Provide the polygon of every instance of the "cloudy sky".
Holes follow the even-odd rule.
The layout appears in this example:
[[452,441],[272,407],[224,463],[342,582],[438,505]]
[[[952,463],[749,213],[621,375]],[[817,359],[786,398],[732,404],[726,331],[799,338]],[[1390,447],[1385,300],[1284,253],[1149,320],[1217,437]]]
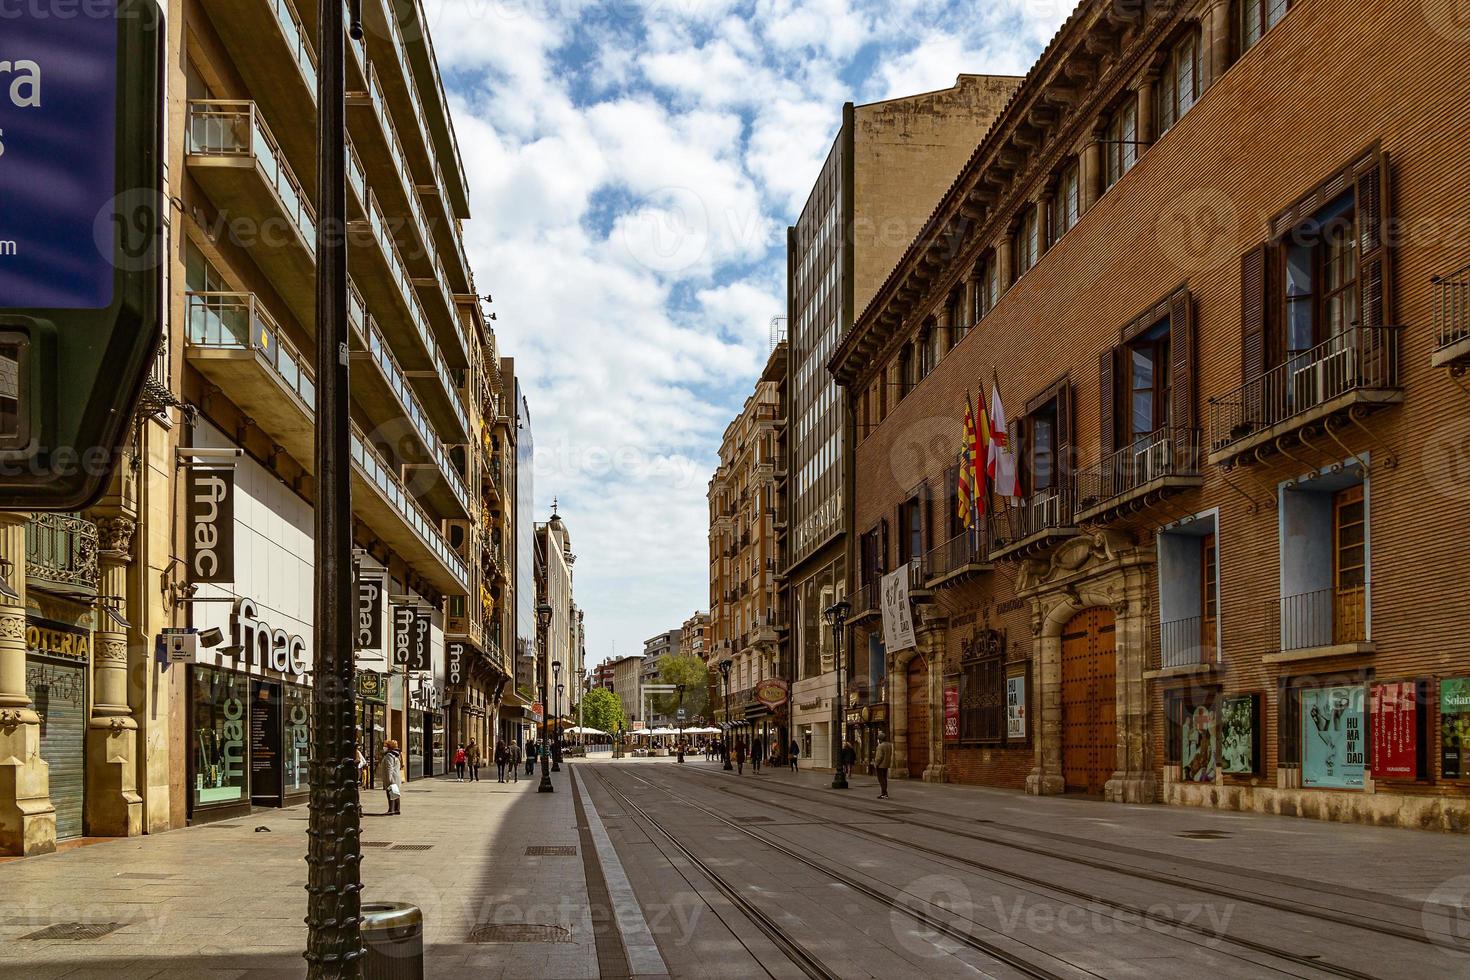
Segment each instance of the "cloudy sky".
[[557,496],[577,553],[575,596],[587,614],[589,662],[641,649],[642,641],[708,606],[707,488],[724,428],[738,411],[769,351],[771,318],[784,312],[784,234],[805,201],[848,101],[861,103],[948,87],[961,72],[1023,74],[1072,8],[1070,0],[544,0],[425,0],[471,186],[474,217],[465,230],[480,291],[493,293],[502,352],[516,358],[529,401],[537,450],[537,520],[545,520]]

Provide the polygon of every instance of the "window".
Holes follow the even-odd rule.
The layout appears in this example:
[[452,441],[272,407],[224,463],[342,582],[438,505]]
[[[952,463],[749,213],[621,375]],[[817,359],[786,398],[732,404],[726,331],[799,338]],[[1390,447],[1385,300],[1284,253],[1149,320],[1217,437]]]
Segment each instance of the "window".
[[1077,162],[1073,160],[1064,166],[1058,177],[1054,195],[1050,202],[1049,241],[1055,243],[1077,223],[1080,213],[1080,189]]
[[1127,427],[1125,434],[1131,445],[1148,439],[1151,435],[1169,424],[1169,324],[1167,317],[1128,345],[1126,368],[1129,377]]
[[1337,492],[1334,497],[1334,604],[1333,615],[1335,643],[1355,642],[1364,635],[1367,579],[1366,526],[1363,488],[1361,484]]
[[1166,669],[1218,663],[1219,577],[1217,541],[1217,516],[1206,512],[1160,530],[1156,537],[1158,572],[1160,643],[1160,666]]
[[867,585],[877,580],[883,573],[882,563],[881,528],[874,528],[865,533],[861,538],[860,552],[862,584]]
[[923,553],[923,530],[922,505],[919,497],[914,497],[900,506],[899,513],[900,547],[900,562],[906,564],[921,558]]
[[1017,279],[1035,265],[1039,256],[1040,246],[1037,207],[1032,206],[1023,213],[1018,229],[1015,245],[1015,275]]
[[1213,651],[1217,634],[1218,612],[1218,583],[1216,538],[1214,533],[1208,533],[1201,538],[1200,549],[1200,574],[1201,590],[1200,607],[1202,611],[1199,640],[1203,650]]
[[1037,492],[1053,489],[1059,484],[1059,475],[1057,471],[1058,445],[1058,409],[1057,402],[1054,398],[1028,416],[1027,461],[1029,477],[1026,487]]
[[1192,106],[1198,97],[1200,80],[1199,36],[1192,31],[1189,36],[1175,46],[1169,54],[1159,82],[1157,132],[1160,136],[1175,124]]
[[907,396],[913,385],[912,372],[913,351],[912,345],[905,345],[900,351],[898,357],[899,392],[897,396],[901,399]]
[[[1100,431],[1102,455],[1106,457],[1119,450],[1129,450],[1119,466],[1145,481],[1161,474],[1159,466],[1190,462],[1195,441],[1193,296],[1182,288],[1139,316],[1122,331],[1122,346],[1102,353],[1100,392]],[[1159,447],[1141,458],[1144,445]]]
[[999,276],[998,265],[992,252],[977,263],[974,274],[975,282],[973,316],[972,323],[977,325],[994,307],[999,297]]
[[1289,5],[1289,0],[1239,0],[1237,7],[1239,17],[1238,32],[1240,53],[1244,53],[1260,40],[1262,36],[1279,22],[1286,12]]
[[1105,187],[1112,187],[1138,160],[1137,99],[1130,91],[1127,101],[1115,111],[1107,125],[1103,157]]
[[953,291],[946,306],[951,326],[951,335],[950,342],[951,346],[958,343],[963,337],[971,325],[967,318],[970,311],[965,309],[965,297],[962,289]]
[[1358,322],[1358,236],[1353,193],[1349,190],[1327,205],[1289,235],[1284,248],[1284,322],[1286,327],[1275,355],[1278,362],[1287,361],[1342,333]]
[[1006,727],[1006,671],[1001,648],[977,638],[965,649],[966,657],[961,664],[960,689],[960,738],[962,742],[996,743],[1005,741]]

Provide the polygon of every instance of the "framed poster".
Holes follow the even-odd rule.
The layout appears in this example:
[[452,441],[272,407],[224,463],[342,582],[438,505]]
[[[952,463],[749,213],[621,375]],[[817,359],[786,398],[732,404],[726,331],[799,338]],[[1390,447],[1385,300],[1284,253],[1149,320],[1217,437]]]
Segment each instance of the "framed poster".
[[1182,727],[1181,778],[1184,782],[1214,783],[1217,761],[1217,721],[1214,707],[1205,705],[1197,705],[1186,717]]
[[1022,675],[1007,678],[1006,684],[1007,698],[1006,718],[1007,730],[1007,738],[1024,741],[1026,737],[1026,677]]
[[1417,681],[1404,681],[1372,685],[1370,700],[1371,736],[1372,749],[1371,770],[1375,779],[1417,779],[1420,771],[1419,761],[1421,744]]
[[1221,772],[1231,775],[1254,775],[1258,772],[1259,748],[1259,694],[1250,694],[1225,698],[1221,701],[1218,731]]
[[944,721],[943,726],[944,740],[948,742],[955,742],[959,740],[960,734],[960,694],[958,686],[945,686],[944,691]]
[[1470,677],[1443,679],[1440,684],[1441,766],[1441,777],[1447,779],[1470,779],[1470,765],[1466,758],[1466,749],[1470,747]]
[[1364,734],[1364,686],[1357,685],[1302,690],[1300,694],[1302,727],[1302,784],[1307,787],[1363,789],[1366,757]]

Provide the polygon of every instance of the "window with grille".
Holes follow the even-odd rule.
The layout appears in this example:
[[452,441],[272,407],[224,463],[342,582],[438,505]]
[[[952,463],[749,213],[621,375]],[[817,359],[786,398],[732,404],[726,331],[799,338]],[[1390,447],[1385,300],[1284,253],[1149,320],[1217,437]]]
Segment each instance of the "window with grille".
[[985,642],[977,638],[976,642],[966,650],[967,655],[961,664],[960,687],[960,738],[963,743],[1001,743],[1005,741],[1006,725],[1006,672],[1002,645]]
[[1106,187],[1112,187],[1138,160],[1137,102],[1135,96],[1130,92],[1127,101],[1114,112],[1107,126],[1104,150],[1104,181]]
[[1171,50],[1159,83],[1157,132],[1160,136],[1175,124],[1190,109],[1197,99],[1200,91],[1200,66],[1199,37],[1197,32],[1192,32]]

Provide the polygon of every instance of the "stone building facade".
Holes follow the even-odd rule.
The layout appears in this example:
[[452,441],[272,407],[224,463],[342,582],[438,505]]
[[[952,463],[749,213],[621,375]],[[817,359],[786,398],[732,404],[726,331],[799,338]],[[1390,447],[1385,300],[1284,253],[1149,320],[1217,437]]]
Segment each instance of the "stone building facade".
[[[880,573],[906,566],[920,629],[918,649],[888,656],[899,764],[909,775],[1106,797],[1447,829],[1464,828],[1467,790],[1461,746],[1469,701],[1455,609],[1470,563],[1450,528],[1466,505],[1454,445],[1466,427],[1466,243],[1452,231],[1470,219],[1464,142],[1470,51],[1448,0],[1225,2],[1129,5],[1083,2],[1048,47],[829,363],[846,390],[847,428],[856,445],[855,592]],[[966,404],[986,405],[998,386],[1022,479],[1019,501],[993,500],[978,531],[959,526],[954,489]],[[873,602],[857,601],[856,647],[874,630]]]

